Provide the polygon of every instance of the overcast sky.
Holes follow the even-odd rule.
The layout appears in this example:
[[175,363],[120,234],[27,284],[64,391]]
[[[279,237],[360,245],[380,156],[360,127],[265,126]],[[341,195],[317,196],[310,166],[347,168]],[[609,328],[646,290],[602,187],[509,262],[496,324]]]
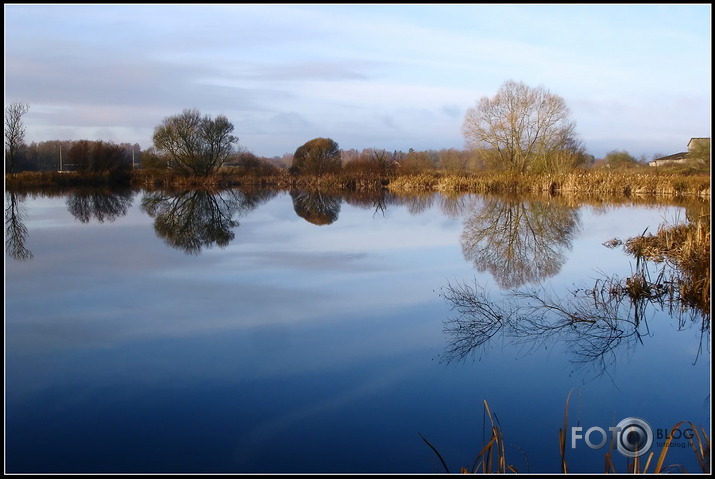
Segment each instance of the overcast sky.
[[598,5],[250,5],[5,5],[5,103],[22,102],[31,106],[24,119],[27,142],[83,139],[138,143],[144,148],[151,146],[153,130],[165,118],[192,107],[207,115],[225,114],[234,125],[242,147],[260,156],[280,156],[317,137],[330,137],[344,149],[380,148],[390,150],[465,148],[461,128],[465,111],[483,97],[492,97],[506,80],[521,81],[531,87],[541,86],[564,98],[588,151],[599,158],[612,150],[625,150],[637,157],[684,152],[690,137],[711,136],[711,4]]

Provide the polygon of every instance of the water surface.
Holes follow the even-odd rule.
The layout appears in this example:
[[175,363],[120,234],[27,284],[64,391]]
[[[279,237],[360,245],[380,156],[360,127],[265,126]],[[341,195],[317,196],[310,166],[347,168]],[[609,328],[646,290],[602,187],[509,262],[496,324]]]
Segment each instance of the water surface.
[[[237,190],[216,195],[200,193],[115,192],[13,197],[16,218],[26,230],[21,243],[28,256],[6,247],[6,471],[46,473],[190,473],[249,472],[428,473],[445,471],[420,434],[438,449],[452,472],[471,465],[484,443],[484,400],[497,416],[507,444],[507,460],[524,472],[560,472],[559,433],[570,391],[569,426],[609,428],[628,416],[643,418],[657,431],[685,420],[710,427],[710,355],[697,321],[679,320],[664,308],[649,307],[635,335],[630,331],[604,354],[585,361],[567,333],[517,341],[501,333],[460,357],[447,354],[459,338],[448,329],[455,312],[443,296],[445,286],[461,284],[481,285],[497,302],[514,290],[546,291],[558,298],[606,276],[628,277],[636,260],[602,244],[613,237],[627,239],[687,215],[680,206],[569,206],[566,202],[424,195],[407,198],[274,192],[244,193]],[[581,443],[566,454],[572,472],[603,472],[604,450],[592,450]],[[697,470],[692,450],[674,446],[666,460]],[[626,457],[615,455],[616,469],[625,471]]]

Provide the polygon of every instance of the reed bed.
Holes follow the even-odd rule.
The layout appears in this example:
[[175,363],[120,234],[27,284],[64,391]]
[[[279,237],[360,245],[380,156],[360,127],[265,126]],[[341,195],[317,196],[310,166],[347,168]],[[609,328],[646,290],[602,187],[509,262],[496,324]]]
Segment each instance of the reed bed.
[[394,191],[417,191],[421,190],[470,192],[479,193],[505,193],[563,195],[590,197],[609,195],[654,197],[663,196],[683,196],[710,197],[710,175],[684,175],[666,174],[659,172],[637,173],[594,170],[559,174],[530,174],[496,173],[445,174],[436,172],[399,176],[391,180],[388,187]]
[[227,169],[205,177],[198,177],[152,172],[136,172],[132,178],[132,184],[147,189],[172,187],[174,188],[221,187],[225,188],[234,187],[269,188],[283,190],[297,189],[306,190],[358,190],[371,191],[384,189],[389,180],[380,176],[363,174],[292,175],[285,171],[270,175],[239,174]]
[[674,280],[679,291],[681,300],[685,305],[694,307],[709,315],[710,307],[711,272],[710,263],[711,258],[710,213],[703,213],[699,217],[688,223],[660,225],[656,234],[644,234],[627,240],[623,249],[638,260],[649,260],[659,263],[666,263],[671,265],[678,273]]

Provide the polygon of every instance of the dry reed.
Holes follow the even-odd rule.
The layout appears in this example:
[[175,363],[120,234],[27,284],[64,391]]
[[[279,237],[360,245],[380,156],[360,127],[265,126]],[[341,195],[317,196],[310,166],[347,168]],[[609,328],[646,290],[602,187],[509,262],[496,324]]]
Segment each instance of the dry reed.
[[655,235],[651,234],[644,234],[627,240],[623,249],[638,260],[649,260],[659,263],[666,263],[672,266],[678,273],[675,279],[683,304],[694,307],[709,315],[711,282],[710,255],[711,243],[709,222],[710,218],[709,213],[700,216],[692,222],[673,225],[662,224]]
[[[687,425],[692,433],[688,436],[688,441],[694,453],[700,469],[703,474],[710,474],[710,440],[706,430],[695,426],[691,421],[680,421],[670,431],[654,463],[655,451],[649,452],[645,458],[638,456],[634,457],[632,463],[630,459],[626,465],[627,473],[668,473],[675,472],[688,473],[681,465],[675,464],[665,466],[665,461],[675,434],[683,425]],[[491,411],[485,399],[484,404],[485,415],[489,418],[491,427],[489,437],[486,444],[480,451],[471,468],[461,467],[461,473],[518,473],[517,467],[508,463],[506,456],[504,436],[495,415]],[[561,461],[561,473],[568,474],[569,470],[566,459],[569,403],[572,391],[568,395],[566,401],[563,427],[559,429],[559,442]],[[617,473],[610,449],[604,456],[604,473]],[[445,471],[449,473],[449,469],[444,459],[437,449],[426,438],[420,434],[422,439],[438,457]],[[652,465],[653,469],[649,470]]]

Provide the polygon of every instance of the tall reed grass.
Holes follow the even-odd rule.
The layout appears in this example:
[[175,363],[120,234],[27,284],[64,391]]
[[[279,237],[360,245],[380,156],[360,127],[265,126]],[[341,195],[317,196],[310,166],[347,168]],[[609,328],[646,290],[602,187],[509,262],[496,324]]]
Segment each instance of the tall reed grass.
[[670,224],[666,223],[660,225],[656,234],[644,234],[627,240],[624,246],[624,250],[635,257],[638,261],[645,260],[670,264],[678,273],[674,280],[679,291],[681,300],[684,304],[698,309],[709,317],[711,301],[711,256],[710,213],[704,213],[689,223]]
[[710,197],[710,175],[679,175],[656,172],[650,173],[614,172],[594,170],[559,174],[517,174],[505,172],[457,174],[444,174],[437,172],[398,176],[391,180],[388,187],[394,191],[430,190],[435,191],[455,191],[481,193],[506,193],[564,195],[589,197],[609,195],[627,196],[687,196]]
[[[687,426],[692,433],[687,438],[700,469],[699,473],[710,474],[710,438],[704,427],[699,428],[690,421],[681,421],[672,427],[656,458],[656,451],[651,451],[644,457],[638,456],[628,460],[625,473],[687,473],[683,466],[678,464],[666,465],[666,459],[673,439],[682,426]],[[490,433],[485,445],[481,449],[470,467],[461,467],[459,472],[480,474],[491,473],[520,473],[517,467],[508,461],[506,453],[504,434],[498,421],[486,401],[483,401],[485,416],[489,418]],[[566,456],[569,418],[569,403],[572,391],[568,395],[566,401],[563,426],[558,430],[558,441],[560,452],[561,473],[568,474],[569,468]],[[613,460],[613,451],[608,450],[604,458],[604,473],[618,473]],[[431,444],[424,436],[420,434],[421,438],[432,450],[436,454],[446,473],[450,473],[447,463],[436,447]]]

